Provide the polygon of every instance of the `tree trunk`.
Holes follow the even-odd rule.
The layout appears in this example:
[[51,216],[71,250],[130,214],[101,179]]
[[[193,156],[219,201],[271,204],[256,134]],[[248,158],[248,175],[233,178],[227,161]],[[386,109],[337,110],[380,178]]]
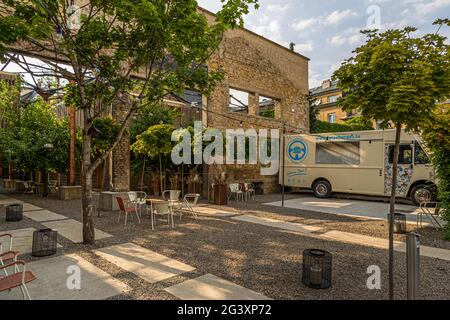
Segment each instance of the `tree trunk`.
[[389,299],[393,301],[395,297],[394,282],[394,234],[395,212],[395,207],[396,195],[398,172],[398,162],[400,146],[401,131],[402,127],[401,124],[397,123],[396,127],[396,131],[393,160],[392,185],[390,204],[390,208],[389,231]]
[[159,167],[160,175],[160,194],[162,197],[164,189],[163,182],[162,165],[162,160],[160,155],[159,157],[159,161],[160,169]]
[[92,210],[92,179],[91,160],[91,156],[90,152],[91,148],[91,137],[86,130],[83,133],[82,170],[81,180],[82,182],[82,205],[83,215],[82,219],[83,223],[83,244],[95,244],[95,232],[92,214],[94,210]]
[[142,193],[143,189],[144,178],[145,172],[146,162],[146,158],[144,157],[143,167],[142,169],[141,182],[141,186],[140,190]]

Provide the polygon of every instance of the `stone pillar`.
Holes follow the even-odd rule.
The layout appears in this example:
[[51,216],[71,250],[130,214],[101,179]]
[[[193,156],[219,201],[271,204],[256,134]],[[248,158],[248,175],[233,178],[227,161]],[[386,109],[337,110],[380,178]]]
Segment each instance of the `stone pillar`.
[[248,104],[248,113],[249,115],[258,116],[260,112],[259,103],[259,94],[257,93],[249,93]]
[[[130,130],[131,126],[129,122],[127,129],[116,147],[112,153],[112,174],[113,192],[125,192],[130,191]],[[112,116],[118,123],[122,123],[126,117],[129,108],[129,104],[119,100],[113,104]]]

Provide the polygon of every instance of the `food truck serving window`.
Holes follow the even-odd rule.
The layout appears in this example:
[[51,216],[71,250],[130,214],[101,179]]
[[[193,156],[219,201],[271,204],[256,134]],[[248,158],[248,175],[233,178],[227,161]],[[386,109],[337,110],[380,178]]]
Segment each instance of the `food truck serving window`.
[[360,142],[324,142],[322,143],[318,143],[316,147],[316,164],[333,164],[340,165],[344,164],[349,165],[360,165]]

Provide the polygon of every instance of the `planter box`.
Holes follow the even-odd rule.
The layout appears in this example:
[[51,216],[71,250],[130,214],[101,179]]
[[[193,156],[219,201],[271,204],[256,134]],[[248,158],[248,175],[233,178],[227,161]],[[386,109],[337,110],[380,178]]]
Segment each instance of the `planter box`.
[[214,185],[213,190],[214,188],[214,204],[217,205],[227,205],[228,203],[228,187],[225,183],[224,185]]
[[200,183],[197,183],[193,184],[188,184],[188,193],[193,194],[198,194],[202,195],[202,184]]
[[3,187],[6,189],[15,189],[15,182],[14,180],[4,179],[3,182]]
[[78,200],[82,198],[82,190],[81,186],[61,186],[59,189],[59,199],[62,200]]

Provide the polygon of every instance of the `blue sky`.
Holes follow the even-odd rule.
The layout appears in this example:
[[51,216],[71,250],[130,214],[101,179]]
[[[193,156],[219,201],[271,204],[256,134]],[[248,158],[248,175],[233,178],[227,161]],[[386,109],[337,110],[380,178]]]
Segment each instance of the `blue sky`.
[[[437,18],[450,17],[450,0],[316,0],[312,1],[300,0],[259,0],[260,7],[258,11],[253,10],[245,19],[245,27],[255,32],[286,46],[291,42],[296,43],[296,51],[310,58],[310,87],[321,85],[322,80],[329,78],[342,61],[350,56],[353,49],[365,41],[359,31],[370,26],[379,26],[382,31],[391,28],[400,28],[406,26],[414,26],[418,28],[420,33],[436,32],[436,27],[431,24]],[[216,12],[221,8],[221,0],[198,0],[199,5],[211,11]],[[447,27],[442,33],[450,38],[450,31]]]

